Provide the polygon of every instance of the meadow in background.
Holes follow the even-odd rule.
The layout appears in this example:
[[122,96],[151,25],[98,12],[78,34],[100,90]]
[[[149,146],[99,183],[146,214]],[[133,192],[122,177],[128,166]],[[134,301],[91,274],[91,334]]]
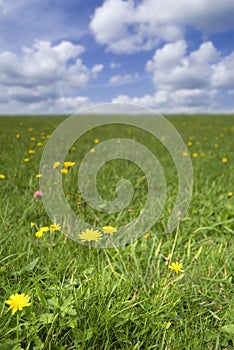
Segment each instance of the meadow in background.
[[39,164],[44,147],[51,134],[64,118],[60,117],[0,117],[0,241],[0,299],[1,306],[0,323],[0,349],[64,350],[103,349],[158,349],[162,350],[193,349],[234,349],[234,295],[233,291],[234,251],[234,154],[233,150],[234,116],[170,116],[169,120],[177,129],[188,147],[194,170],[194,192],[189,211],[177,230],[167,234],[166,225],[176,197],[177,185],[177,173],[171,157],[161,144],[149,135],[133,127],[107,126],[93,129],[74,144],[67,155],[66,161],[76,163],[62,172],[64,190],[67,200],[77,215],[96,227],[110,226],[117,227],[127,223],[138,216],[147,196],[147,183],[143,173],[136,165],[124,160],[113,160],[102,168],[97,178],[97,187],[103,198],[111,200],[115,199],[115,185],[122,177],[131,181],[135,191],[132,203],[122,212],[109,215],[95,211],[87,206],[78,190],[77,177],[80,162],[87,152],[95,153],[95,144],[111,138],[126,137],[140,142],[156,154],[166,174],[167,186],[167,201],[162,215],[156,224],[138,240],[125,247],[98,250],[75,242],[69,239],[59,230],[58,223],[51,222],[36,191],[39,191]]

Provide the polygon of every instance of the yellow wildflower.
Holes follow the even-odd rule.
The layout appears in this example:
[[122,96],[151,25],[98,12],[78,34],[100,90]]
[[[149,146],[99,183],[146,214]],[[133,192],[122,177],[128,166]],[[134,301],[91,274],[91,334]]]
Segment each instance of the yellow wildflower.
[[146,233],[145,234],[145,239],[146,237],[147,241],[150,236],[149,232],[148,232]]
[[11,295],[9,299],[4,302],[10,306],[9,309],[12,309],[12,315],[14,315],[17,310],[21,311],[23,308],[24,307],[29,306],[30,304],[29,302],[30,298],[29,296],[24,294],[25,293],[20,294],[16,293],[17,294]]
[[61,226],[58,224],[51,224],[50,226],[50,230],[53,231],[60,231],[61,230]]
[[29,149],[28,152],[30,154],[35,154],[35,150]]
[[64,161],[64,166],[65,168],[69,168],[75,165],[75,162],[67,161],[65,163]]
[[41,178],[42,176],[43,175],[39,173],[39,174],[34,175],[37,177],[35,178]]
[[39,147],[43,146],[43,143],[41,142],[37,142],[37,146]]
[[62,174],[67,174],[68,173],[68,169],[64,168],[62,168],[61,171]]
[[97,138],[95,138],[94,141],[95,144],[98,144],[100,140]]
[[102,230],[104,234],[108,234],[112,235],[113,233],[117,232],[117,229],[115,227],[111,226],[104,226],[102,229]]
[[57,161],[53,163],[53,167],[54,169],[60,166],[60,162],[58,161]]
[[35,236],[39,238],[43,237],[44,232],[40,230],[36,232],[35,235]]
[[178,272],[183,272],[185,271],[181,268],[183,268],[183,264],[181,263],[175,262],[177,263],[173,262],[172,262],[170,266],[168,267],[173,270],[178,274]]
[[40,230],[41,231],[44,233],[45,232],[49,231],[49,227],[47,226],[43,226],[45,227],[41,227]]
[[83,241],[87,241],[89,242],[94,241],[96,242],[101,239],[102,236],[100,232],[96,230],[90,229],[86,229],[86,230],[82,232],[82,233],[78,235],[81,240]]
[[223,163],[227,163],[228,162],[228,158],[224,157],[223,156],[222,161]]
[[3,174],[0,174],[0,179],[5,179],[7,177]]
[[24,161],[25,163],[29,162],[30,159],[26,157],[25,159],[24,157]]

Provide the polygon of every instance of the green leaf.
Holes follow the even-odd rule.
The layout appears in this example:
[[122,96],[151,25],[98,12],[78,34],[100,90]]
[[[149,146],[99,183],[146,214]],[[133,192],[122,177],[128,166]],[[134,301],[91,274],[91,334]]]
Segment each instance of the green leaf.
[[234,324],[229,324],[231,325],[226,325],[222,327],[221,327],[220,331],[230,336],[231,338],[234,337]]
[[46,313],[42,314],[39,318],[39,322],[44,325],[52,323],[54,318],[54,315],[49,313]]

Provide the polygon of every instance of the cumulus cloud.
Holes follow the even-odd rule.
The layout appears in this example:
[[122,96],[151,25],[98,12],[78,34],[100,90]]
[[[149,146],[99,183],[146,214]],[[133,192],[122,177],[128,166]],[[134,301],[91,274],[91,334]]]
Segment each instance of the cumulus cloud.
[[215,98],[217,95],[217,91],[213,89],[209,90],[203,89],[194,89],[192,90],[184,89],[182,90],[172,91],[164,90],[160,90],[156,92],[152,95],[146,95],[139,97],[130,98],[126,95],[121,95],[113,99],[112,102],[117,103],[123,102],[124,103],[131,103],[151,108],[158,112],[165,113],[197,113],[206,111],[208,112],[212,112],[216,109]]
[[112,85],[116,85],[127,84],[136,82],[139,78],[139,74],[137,73],[133,74],[117,75],[115,75],[110,77],[109,82]]
[[[11,100],[21,103],[28,104],[26,108],[30,108],[30,104],[34,106],[43,106],[42,102],[47,101],[48,106],[53,106],[53,100],[57,101],[56,105],[62,107],[66,106],[69,108],[75,106],[81,102],[83,103],[83,97],[77,97],[78,91],[88,83],[91,79],[96,78],[103,68],[103,64],[97,64],[89,68],[84,64],[80,56],[84,51],[84,47],[80,45],[76,45],[68,41],[63,41],[53,46],[49,41],[36,41],[31,48],[23,47],[20,55],[16,55],[14,52],[8,51],[0,53],[0,90]],[[67,94],[75,97],[68,99]]]
[[211,68],[213,68],[213,72],[212,81],[213,86],[218,87],[234,88],[234,52],[231,53],[231,54],[227,56],[222,60],[218,63]]
[[212,63],[218,61],[220,55],[211,42],[206,42],[201,45],[198,50],[194,51],[190,54],[186,54],[187,46],[185,41],[179,41],[177,42],[164,45],[162,48],[157,50],[154,55],[152,60],[149,60],[146,65],[146,70],[151,73],[152,73],[154,86],[161,89],[201,89],[210,84],[210,79],[212,71]]
[[202,1],[204,0],[179,0],[175,2],[174,0],[144,0],[140,2],[132,0],[111,0],[113,1],[106,0],[102,5],[96,9],[90,23],[90,28],[96,39],[101,44],[106,45],[108,50],[117,53],[131,53],[144,50],[149,50],[156,47],[161,42],[173,42],[183,39],[186,32],[186,26],[190,26],[208,32],[216,32],[223,31],[234,28],[233,15],[234,17],[234,4],[233,0],[224,0],[221,2],[210,0]]
[[151,60],[147,62],[145,68],[148,73],[152,74],[152,80],[155,91],[152,95],[148,94],[138,97],[130,98],[126,95],[121,95],[116,97],[112,102],[121,102],[138,104],[164,112],[179,113],[209,112],[216,111],[219,106],[219,99],[224,98],[221,90],[226,88],[232,91],[234,84],[234,63],[234,52],[223,58],[220,53],[210,41],[202,43],[198,49],[188,53],[187,50],[187,44],[183,39],[177,42],[165,44],[162,48],[156,50]]

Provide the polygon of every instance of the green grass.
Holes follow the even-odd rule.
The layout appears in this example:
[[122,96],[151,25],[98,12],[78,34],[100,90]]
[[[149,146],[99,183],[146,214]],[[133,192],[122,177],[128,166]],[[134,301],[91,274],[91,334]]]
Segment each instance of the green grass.
[[[234,116],[170,116],[170,120],[180,133],[186,144],[192,139],[192,145],[189,149],[194,168],[194,192],[189,211],[177,230],[167,234],[165,227],[176,197],[177,184],[176,169],[167,151],[151,137],[134,128],[99,127],[84,135],[76,144],[76,150],[70,151],[67,157],[78,165],[89,149],[94,146],[94,139],[99,137],[100,141],[115,137],[128,137],[143,143],[158,156],[166,175],[168,194],[164,212],[157,223],[151,228],[148,239],[144,236],[125,247],[106,249],[98,249],[79,244],[69,239],[62,233],[45,233],[41,239],[34,236],[37,228],[51,224],[42,202],[33,198],[33,193],[39,189],[39,180],[34,176],[38,173],[43,147],[37,147],[37,141],[46,144],[47,137],[63,119],[62,117],[0,117],[0,173],[5,175],[6,179],[0,179],[0,304],[0,349],[64,350],[145,349],[172,350],[203,350],[234,349],[234,235],[234,196],[228,198],[228,192],[234,192],[234,154],[233,150]],[[115,183],[123,177],[131,180],[135,190],[133,201],[124,211],[110,215],[100,213],[88,207],[79,193],[76,180],[77,168],[73,168],[64,178],[64,190],[68,201],[75,212],[91,224],[120,226],[136,217],[144,206],[147,190],[143,172],[135,165],[123,160],[115,160],[103,167],[97,177],[97,188],[105,199],[115,199]],[[5,302],[11,295],[20,292],[31,296],[31,305],[12,316]],[[168,256],[175,247],[171,261],[182,261],[185,272],[177,274],[168,268]],[[28,149],[36,149],[36,154],[27,156]],[[26,157],[31,158],[27,164],[22,160]],[[229,158],[227,164],[222,162],[223,157]],[[30,222],[35,222],[36,227],[31,227]],[[36,137],[34,142],[29,137]]]

